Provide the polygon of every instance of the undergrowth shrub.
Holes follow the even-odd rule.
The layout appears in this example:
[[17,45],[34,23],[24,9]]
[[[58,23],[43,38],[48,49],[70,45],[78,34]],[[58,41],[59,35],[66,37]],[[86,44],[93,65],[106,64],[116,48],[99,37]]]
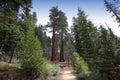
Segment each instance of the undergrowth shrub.
[[57,64],[50,62],[47,64],[47,66],[49,70],[49,75],[51,76],[55,76],[60,73],[60,68]]
[[58,75],[60,72],[60,67],[56,64],[52,62],[46,60],[46,62],[42,64],[41,70],[42,72],[42,76],[41,74],[37,80],[51,80],[51,77]]
[[84,78],[89,76],[91,72],[90,71],[88,66],[84,59],[76,52],[74,52],[73,55],[72,64],[75,71],[78,76],[78,78]]
[[[73,55],[72,61],[72,65],[77,75],[78,80],[107,80],[105,73],[101,78],[100,72],[99,74],[99,71],[94,71],[94,72],[89,70],[88,64],[85,62],[84,58],[80,56],[77,52],[74,52]],[[96,69],[95,68],[95,70],[96,70]]]
[[38,39],[34,36],[34,32],[33,29],[30,29],[28,32],[28,34],[24,36],[21,42],[20,48],[21,56],[20,63],[21,61],[21,72],[25,80],[34,80],[38,78],[40,79],[38,80],[47,80],[48,77],[54,75],[58,74],[59,70],[59,67],[57,65],[50,62],[46,60],[43,56],[43,48],[42,50],[41,45]]

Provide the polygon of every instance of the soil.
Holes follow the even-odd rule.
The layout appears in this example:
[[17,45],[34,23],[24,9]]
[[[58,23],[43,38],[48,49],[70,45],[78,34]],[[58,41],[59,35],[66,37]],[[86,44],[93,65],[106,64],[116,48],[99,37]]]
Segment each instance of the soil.
[[56,76],[55,80],[77,80],[77,79],[74,73],[73,74],[74,71],[72,67],[71,66],[71,65],[66,64],[68,63],[63,62],[61,63],[59,63],[59,64],[62,69],[61,73],[57,76]]

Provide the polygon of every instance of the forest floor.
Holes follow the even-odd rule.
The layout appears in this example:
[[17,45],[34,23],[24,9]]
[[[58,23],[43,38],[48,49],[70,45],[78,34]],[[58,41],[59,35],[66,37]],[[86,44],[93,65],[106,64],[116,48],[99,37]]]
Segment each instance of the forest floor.
[[56,76],[54,80],[77,80],[76,75],[75,77],[74,71],[71,65],[67,65],[69,64],[65,62],[60,62],[59,64],[62,69],[61,68],[61,73],[57,76]]

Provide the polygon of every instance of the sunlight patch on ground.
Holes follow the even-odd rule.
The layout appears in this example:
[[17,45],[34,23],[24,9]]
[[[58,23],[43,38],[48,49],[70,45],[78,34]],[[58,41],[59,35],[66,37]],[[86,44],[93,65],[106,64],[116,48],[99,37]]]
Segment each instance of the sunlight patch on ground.
[[63,75],[65,76],[61,76],[63,77],[62,80],[75,80],[76,78],[76,76],[72,75]]
[[64,71],[63,74],[71,74],[71,71]]
[[70,70],[66,70],[68,71],[62,71],[62,74],[60,75],[59,76],[57,79],[54,80],[77,80],[75,75],[71,73],[73,72]]

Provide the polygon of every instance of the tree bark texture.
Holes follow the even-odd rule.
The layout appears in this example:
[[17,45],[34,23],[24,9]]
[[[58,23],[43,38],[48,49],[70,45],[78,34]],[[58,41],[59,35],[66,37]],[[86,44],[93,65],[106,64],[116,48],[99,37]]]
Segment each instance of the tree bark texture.
[[55,45],[55,28],[53,26],[53,30],[52,43],[52,56],[51,60],[54,62],[56,62],[57,58],[56,60],[56,56]]

